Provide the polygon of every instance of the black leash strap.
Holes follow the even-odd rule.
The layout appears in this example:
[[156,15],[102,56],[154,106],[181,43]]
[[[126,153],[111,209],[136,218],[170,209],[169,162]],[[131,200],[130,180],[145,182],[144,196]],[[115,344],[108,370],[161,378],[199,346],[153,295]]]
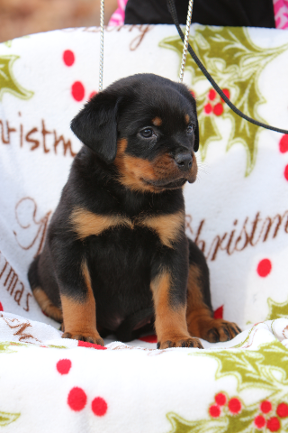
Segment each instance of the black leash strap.
[[[214,88],[221,97],[232,110],[235,113],[239,116],[243,118],[251,123],[256,125],[279,133],[288,134],[288,130],[283,129],[274,127],[263,123],[256,120],[248,116],[243,113],[233,104],[214,80],[208,72],[200,60],[197,56],[190,44],[188,42],[188,50],[191,56],[197,65],[204,75]],[[184,35],[179,24],[177,13],[175,5],[175,0],[167,0],[168,9],[172,17],[174,23],[177,29],[179,36],[184,44]]]

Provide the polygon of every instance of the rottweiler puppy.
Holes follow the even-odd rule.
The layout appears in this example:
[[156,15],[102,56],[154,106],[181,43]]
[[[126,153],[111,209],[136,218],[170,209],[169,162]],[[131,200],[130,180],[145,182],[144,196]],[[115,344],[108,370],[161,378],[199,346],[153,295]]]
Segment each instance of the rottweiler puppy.
[[63,323],[65,337],[103,345],[103,334],[113,333],[123,341],[131,340],[148,327],[155,327],[159,348],[178,347],[202,347],[199,337],[212,342],[229,340],[241,331],[235,324],[214,318],[210,299],[209,272],[203,253],[185,234],[185,209],[182,188],[186,182],[192,183],[196,180],[197,168],[195,154],[199,146],[199,134],[195,100],[186,86],[152,74],[139,74],[119,80],[92,98],[71,122],[71,129],[84,145],[75,158],[58,206],[51,220],[43,251],[30,265],[28,278],[35,297],[43,311],[52,318]]

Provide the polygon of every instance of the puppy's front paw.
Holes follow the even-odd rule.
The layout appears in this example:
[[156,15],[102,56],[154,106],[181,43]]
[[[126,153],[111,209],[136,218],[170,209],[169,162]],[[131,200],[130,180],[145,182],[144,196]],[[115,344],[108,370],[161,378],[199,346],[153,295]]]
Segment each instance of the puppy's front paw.
[[179,337],[177,338],[165,339],[165,341],[161,341],[157,343],[157,347],[158,349],[162,349],[174,347],[193,347],[202,349],[203,347],[199,339],[195,337]]
[[228,341],[232,339],[242,331],[235,323],[220,319],[212,319],[208,329],[206,331],[202,338],[212,343]]
[[62,338],[66,338],[78,340],[87,342],[98,345],[104,346],[104,342],[102,338],[100,336],[98,332],[82,333],[84,332],[64,332],[64,335],[63,333]]

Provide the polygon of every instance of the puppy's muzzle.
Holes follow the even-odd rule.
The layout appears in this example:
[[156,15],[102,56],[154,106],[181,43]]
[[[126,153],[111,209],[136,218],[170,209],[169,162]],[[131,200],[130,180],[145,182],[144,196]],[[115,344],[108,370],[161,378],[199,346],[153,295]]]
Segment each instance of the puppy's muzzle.
[[175,160],[180,171],[187,171],[191,170],[192,166],[192,163],[193,159],[191,154],[189,153],[180,153],[175,156]]

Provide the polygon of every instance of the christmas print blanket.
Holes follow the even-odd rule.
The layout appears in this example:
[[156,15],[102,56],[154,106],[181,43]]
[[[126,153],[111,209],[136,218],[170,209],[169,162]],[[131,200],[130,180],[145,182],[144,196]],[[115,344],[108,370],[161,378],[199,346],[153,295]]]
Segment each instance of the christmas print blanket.
[[[71,162],[81,145],[69,128],[70,121],[92,95],[97,92],[100,40],[99,28],[79,28],[33,35],[0,44],[0,428],[5,432],[128,432],[153,433],[208,432],[219,433],[288,431],[288,243],[288,136],[268,131],[248,123],[230,111],[189,57],[187,61],[184,80],[196,97],[200,132],[200,148],[198,153],[199,175],[196,183],[185,187],[187,233],[204,252],[210,269],[212,298],[215,316],[235,321],[244,331],[230,342],[214,344],[203,342],[205,349],[175,349],[157,350],[154,335],[126,344],[107,339],[104,347],[63,339],[56,323],[44,315],[33,298],[27,279],[27,269],[33,258],[41,251],[50,219],[68,175]],[[207,68],[233,103],[253,118],[284,128],[288,126],[288,32],[272,29],[213,27],[192,25],[190,42]],[[182,45],[173,26],[143,26],[108,27],[105,32],[104,87],[119,78],[139,72],[152,72],[177,81]]]

